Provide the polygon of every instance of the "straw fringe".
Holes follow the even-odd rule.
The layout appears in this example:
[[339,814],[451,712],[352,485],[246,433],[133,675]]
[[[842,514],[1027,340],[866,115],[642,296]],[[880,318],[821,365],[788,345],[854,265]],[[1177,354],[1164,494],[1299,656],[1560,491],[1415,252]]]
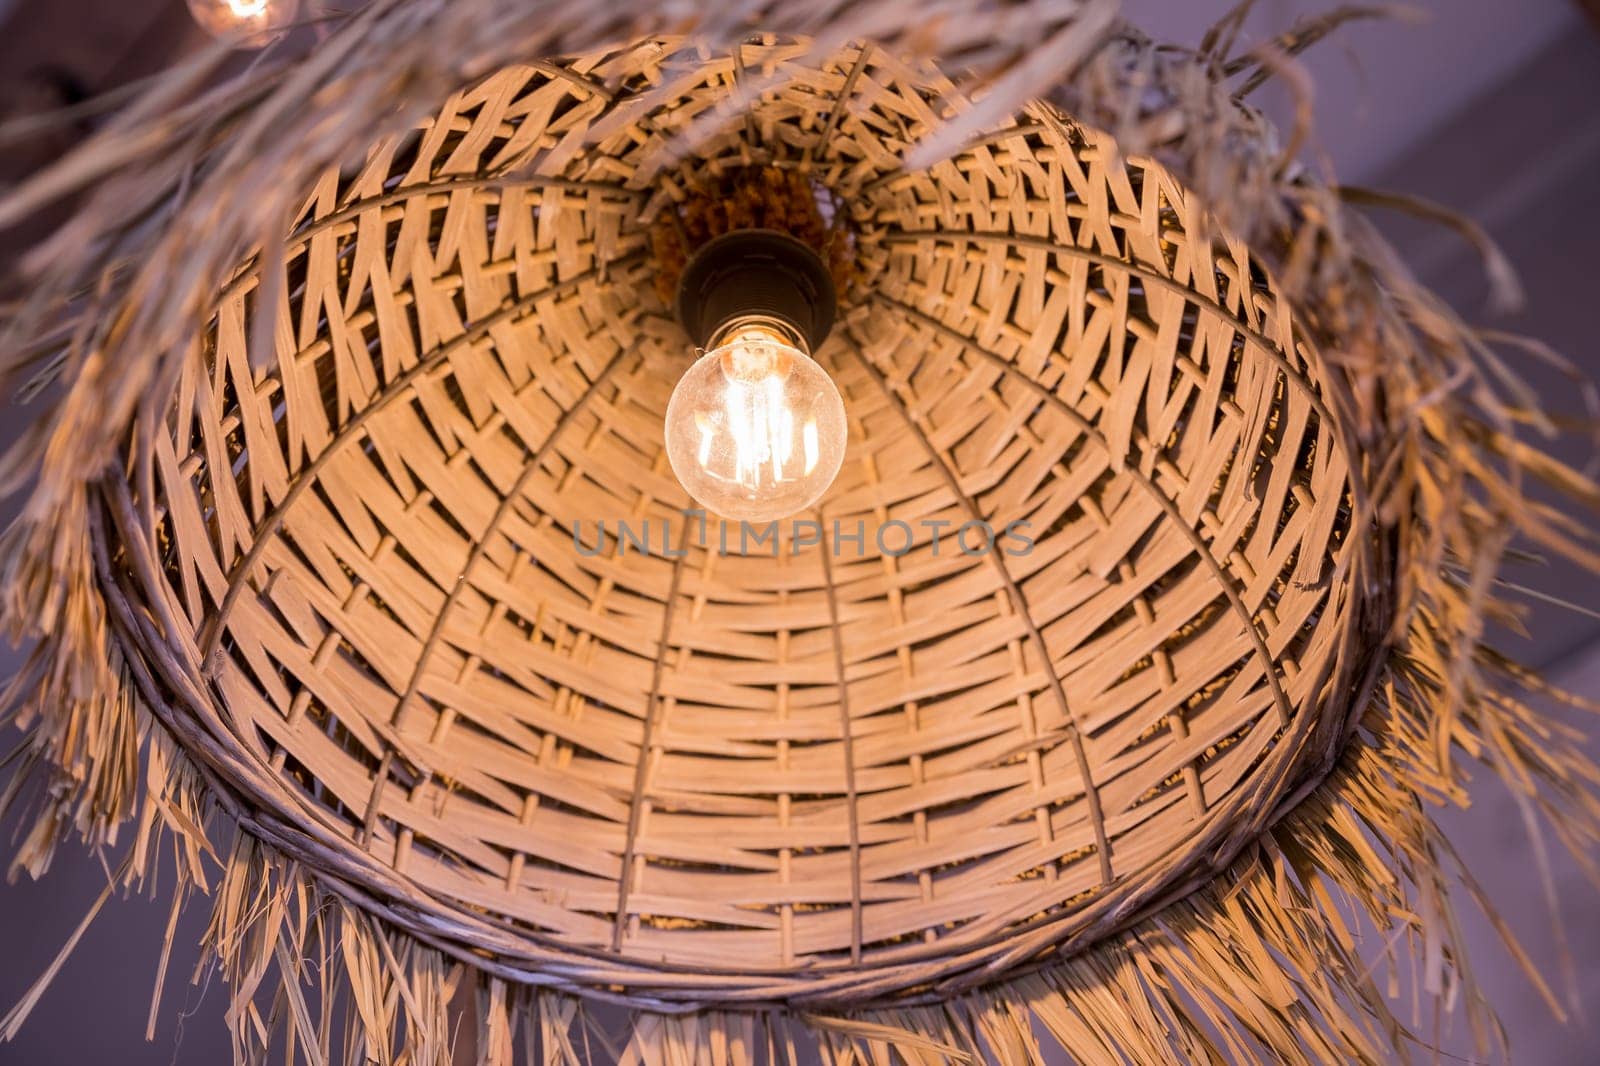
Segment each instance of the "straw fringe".
[[[1504,1038],[1464,956],[1452,895],[1487,905],[1426,809],[1465,802],[1469,763],[1486,765],[1580,859],[1600,845],[1600,772],[1530,704],[1544,683],[1481,645],[1483,619],[1509,606],[1493,594],[1493,576],[1514,530],[1551,551],[1600,569],[1588,525],[1525,493],[1535,479],[1590,507],[1600,501],[1595,484],[1524,443],[1518,430],[1542,419],[1479,336],[1416,284],[1361,219],[1341,210],[1334,193],[1283,168],[1274,138],[1250,112],[1216,106],[1230,75],[1251,88],[1263,66],[1232,57],[1158,51],[1133,31],[1082,33],[1081,52],[1054,57],[1072,75],[1054,94],[1070,113],[1111,133],[1126,152],[1154,151],[1212,205],[1220,222],[1258,245],[1331,342],[1336,406],[1380,473],[1359,516],[1391,533],[1400,560],[1389,648],[1377,650],[1370,696],[1336,764],[1288,798],[1274,825],[1219,878],[1187,889],[1070,957],[951,998],[837,1014],[636,1011],[622,1047],[611,1048],[578,999],[489,975],[396,929],[241,825],[226,796],[152,720],[136,671],[118,652],[89,541],[89,491],[137,404],[159,394],[200,308],[191,300],[153,299],[154,286],[201,294],[285,215],[277,190],[302,188],[346,146],[407,125],[457,84],[517,55],[546,54],[677,25],[690,10],[669,5],[548,5],[380,0],[313,57],[202,92],[217,55],[190,61],[84,149],[0,199],[0,223],[102,180],[78,218],[28,260],[32,302],[12,319],[0,359],[0,384],[15,388],[42,375],[68,383],[40,425],[0,466],[7,486],[40,473],[24,517],[1,546],[6,633],[39,640],[0,707],[26,734],[7,800],[40,804],[12,866],[39,877],[64,836],[112,849],[125,822],[138,828],[108,892],[154,884],[158,857],[172,844],[178,901],[210,895],[206,956],[228,982],[236,1061],[258,1063],[274,1048],[309,1062],[450,1063],[458,1039],[452,1006],[464,981],[475,986],[479,1062],[751,1063],[800,1061],[799,1046],[814,1042],[828,1063],[1043,1062],[1042,1035],[1079,1061],[1379,1061],[1436,1043],[1434,1006],[1462,1010],[1480,1051],[1505,1053]],[[913,53],[960,57],[1018,98],[1043,87],[1017,59],[1035,40],[1068,41],[1075,5],[1021,4],[1001,27],[974,2],[907,32],[897,3],[820,4],[735,4],[698,30],[725,39],[750,21],[838,40],[866,36]],[[51,971],[0,1027],[9,1036],[42,993]],[[1514,943],[1512,949],[1559,1017],[1561,1002]],[[231,125],[226,157],[207,155],[221,126]],[[1363,942],[1387,946],[1377,967],[1362,958]],[[960,118],[929,152],[959,144]]]
[[[89,574],[78,569],[76,563],[63,563],[73,577],[58,585],[39,574],[6,574],[4,620],[12,641],[41,634],[19,672],[0,689],[0,722],[9,721],[26,735],[15,756],[22,762],[0,799],[0,815],[18,800],[39,804],[34,827],[13,855],[10,878],[24,870],[35,879],[46,873],[57,841],[72,832],[91,848],[115,846],[118,828],[133,815],[140,773],[138,748],[150,720],[143,706],[132,696],[121,648],[111,639],[104,604]],[[21,540],[35,531],[19,524],[0,539],[0,557],[16,568],[31,555]],[[43,780],[37,795],[25,785],[34,773]]]

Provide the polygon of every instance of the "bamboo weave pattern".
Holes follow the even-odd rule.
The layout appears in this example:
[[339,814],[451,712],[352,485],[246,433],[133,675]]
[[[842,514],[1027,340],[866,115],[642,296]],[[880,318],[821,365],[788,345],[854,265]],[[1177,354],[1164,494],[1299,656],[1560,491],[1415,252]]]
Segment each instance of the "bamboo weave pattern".
[[[487,958],[490,971],[572,990],[605,986],[650,1003],[863,1002],[967,985],[1081,946],[1220,869],[1341,741],[1379,612],[1356,594],[1368,558],[1349,529],[1357,479],[1319,389],[1317,347],[1245,246],[1208,227],[1170,175],[1038,105],[925,173],[901,170],[902,155],[939,121],[949,82],[866,47],[799,65],[810,45],[770,37],[727,56],[660,43],[504,71],[459,94],[415,137],[377,146],[360,172],[326,175],[289,231],[286,273],[266,279],[248,262],[226,288],[164,415],[136,426],[119,524],[121,594],[179,622],[184,648],[142,647],[162,668],[182,740],[254,799],[264,837],[355,885],[372,908],[428,942]],[[843,473],[815,516],[822,540],[722,554],[714,518],[703,540],[661,449],[661,412],[692,352],[655,290],[649,230],[725,169],[754,163],[804,172],[856,231],[859,278],[819,359],[844,393],[853,435]],[[1020,523],[1034,541],[968,553],[960,527]],[[250,350],[263,291],[289,294],[267,353]],[[648,554],[616,538],[617,522],[651,531]],[[750,99],[748,115],[720,122],[719,110]]]

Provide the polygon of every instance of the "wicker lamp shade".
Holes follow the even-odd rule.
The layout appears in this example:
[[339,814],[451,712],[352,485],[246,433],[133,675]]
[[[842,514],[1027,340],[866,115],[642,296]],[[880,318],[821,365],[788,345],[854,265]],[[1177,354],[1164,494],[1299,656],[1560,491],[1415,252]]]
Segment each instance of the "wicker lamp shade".
[[[814,35],[644,37],[478,74],[409,130],[370,123],[371,148],[280,193],[277,231],[185,277],[201,309],[139,310],[140,281],[115,283],[89,331],[115,347],[172,328],[118,428],[102,434],[82,414],[109,377],[87,361],[52,427],[111,460],[83,477],[32,451],[45,483],[12,543],[50,579],[10,572],[12,625],[30,617],[47,636],[17,692],[59,783],[20,859],[37,871],[69,820],[100,844],[137,812],[132,879],[171,834],[187,849],[184,884],[200,884],[218,808],[238,825],[208,940],[232,980],[242,1059],[283,1038],[316,1059],[339,996],[368,1061],[449,1061],[450,1001],[464,974],[479,974],[479,1052],[498,1063],[520,1042],[575,1060],[583,1003],[620,1003],[638,1012],[626,1058],[744,1063],[788,1021],[804,1020],[830,1055],[1023,1061],[1040,1054],[1030,1018],[1084,1062],[1242,1053],[1347,1061],[1402,1043],[1333,898],[1355,898],[1384,935],[1415,938],[1437,993],[1458,978],[1420,795],[1454,793],[1450,730],[1486,731],[1490,762],[1555,783],[1591,832],[1580,757],[1533,750],[1526,708],[1483,687],[1468,569],[1497,554],[1496,515],[1426,482],[1429,469],[1492,489],[1509,447],[1463,444],[1482,411],[1400,418],[1474,340],[1442,311],[1433,333],[1388,301],[1389,268],[1358,230],[1315,229],[1328,191],[1291,172],[1251,112],[1177,136],[1136,108],[1114,136],[1095,127],[1125,105],[1107,80],[1149,78],[1155,50],[1109,31],[1091,5],[1060,23],[1082,37],[1083,77],[1050,99],[1006,101],[1010,74],[978,93],[908,46]],[[756,531],[697,512],[667,465],[661,429],[670,391],[695,354],[670,305],[682,263],[719,231],[784,227],[825,254],[840,287],[839,322],[816,356],[844,395],[851,437],[842,472],[814,511]],[[345,991],[309,991],[295,958],[339,954]],[[344,33],[401,32],[408,4],[380,4]],[[269,1016],[252,1001],[269,962],[282,974]],[[174,233],[241,198],[197,203]]]
[[[188,691],[214,693],[185,714],[228,754],[228,778],[259,782],[263,812],[286,838],[307,835],[450,939],[516,968],[561,962],[564,985],[595,981],[693,1002],[884,996],[1086,936],[1222,862],[1343,735],[1362,629],[1349,536],[1349,462],[1317,387],[1316,350],[1244,247],[1190,236],[1193,207],[1159,165],[1124,162],[1046,106],[923,174],[903,174],[883,129],[950,87],[859,47],[806,65],[807,42],[745,46],[748,70],[794,64],[789,83],[686,162],[660,169],[675,128],[727,99],[735,59],[655,43],[552,68],[509,69],[462,94],[411,144],[391,142],[348,182],[329,175],[286,241],[289,306],[265,373],[247,355],[262,279],[251,265],[222,293],[213,327],[132,465],[154,469],[148,500],[129,488],[128,511],[162,517],[129,541],[155,547],[137,603],[165,602],[181,628]],[[698,519],[663,459],[662,414],[691,346],[654,294],[647,218],[749,161],[802,171],[842,206],[868,267],[822,360],[847,397],[853,447],[814,524],[756,531]],[[536,155],[553,139],[578,139],[619,113],[629,125],[555,168]],[[641,112],[635,99],[660,83],[675,87]],[[623,83],[598,109],[593,84]]]

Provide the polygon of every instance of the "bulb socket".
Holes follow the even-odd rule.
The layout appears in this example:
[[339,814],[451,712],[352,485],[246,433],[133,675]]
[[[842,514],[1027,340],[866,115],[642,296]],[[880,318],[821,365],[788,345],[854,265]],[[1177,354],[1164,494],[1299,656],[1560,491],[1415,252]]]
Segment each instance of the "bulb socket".
[[710,348],[717,337],[742,319],[763,318],[777,320],[803,341],[806,352],[814,353],[831,330],[836,314],[836,293],[830,273],[820,256],[809,246],[780,231],[760,229],[737,230],[715,238],[698,250],[685,268],[677,295],[677,315],[683,327],[697,347]]

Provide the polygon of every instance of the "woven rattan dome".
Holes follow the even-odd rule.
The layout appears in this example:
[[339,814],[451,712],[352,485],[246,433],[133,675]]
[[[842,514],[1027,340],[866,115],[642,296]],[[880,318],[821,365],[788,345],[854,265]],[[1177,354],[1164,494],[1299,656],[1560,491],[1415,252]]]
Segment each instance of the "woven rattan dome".
[[[1208,224],[1168,172],[1038,104],[926,172],[899,166],[955,88],[935,74],[865,47],[802,63],[810,45],[768,38],[734,55],[658,42],[502,71],[454,97],[417,135],[378,145],[364,168],[323,179],[286,235],[287,272],[264,279],[252,260],[225,286],[166,407],[140,421],[108,525],[120,531],[118,614],[166,617],[181,641],[145,637],[136,648],[181,745],[243,797],[254,830],[417,937],[497,973],[649,1003],[868,1002],[972,985],[1090,943],[1221,870],[1337,752],[1380,612],[1356,591],[1367,558],[1351,535],[1352,470],[1341,429],[1323,401],[1318,346],[1248,249]],[[855,252],[839,327],[817,355],[845,395],[852,436],[844,470],[817,513],[826,543],[720,551],[717,522],[698,529],[662,452],[662,411],[691,348],[658,292],[660,231],[731,170],[755,165],[803,177]],[[264,289],[288,294],[270,359],[248,357]],[[739,122],[708,122],[717,110],[783,70]],[[616,522],[651,530],[648,554],[617,540]],[[982,536],[1020,521],[1034,544]]]
[[[170,893],[169,950],[185,903],[207,898],[202,959],[226,981],[235,1060],[455,1065],[473,1038],[480,1063],[740,1066],[821,1061],[1045,1063],[1045,1037],[1078,1062],[1391,1062],[1439,1040],[1411,1030],[1460,1008],[1479,1057],[1505,1053],[1451,897],[1485,903],[1432,809],[1461,804],[1486,769],[1583,859],[1600,845],[1600,771],[1530,697],[1550,687],[1487,643],[1488,621],[1518,618],[1499,566],[1527,548],[1600,570],[1600,542],[1570,508],[1600,505],[1600,486],[1544,453],[1568,412],[1542,412],[1515,367],[1544,346],[1470,324],[1418,284],[1365,213],[1396,206],[1447,222],[1484,252],[1495,293],[1513,300],[1514,279],[1484,233],[1414,198],[1340,186],[1307,163],[1311,109],[1292,57],[1370,6],[1349,5],[1252,44],[1241,3],[1195,43],[1159,44],[1117,19],[1115,0],[690,4],[652,0],[376,0],[279,38],[252,63],[230,68],[226,46],[184,61],[133,94],[55,117],[100,128],[65,158],[0,194],[0,228],[70,201],[71,219],[20,258],[0,335],[0,389],[38,397],[38,420],[0,459],[0,493],[26,493],[19,520],[0,536],[0,632],[35,644],[0,696],[0,721],[25,729],[0,809],[27,808],[12,867],[39,877],[69,835],[101,851],[107,888]],[[759,536],[695,517],[663,451],[666,400],[694,355],[672,308],[680,291],[739,314],[702,249],[740,229],[809,270],[804,287],[773,275],[763,298],[838,290],[838,318],[816,357],[842,392],[851,430],[842,473],[816,509]],[[1276,77],[1306,104],[1281,142],[1249,98]],[[0,1020],[0,1041],[16,1032],[59,964]],[[1559,1017],[1562,1007],[1528,954],[1512,947]],[[0,140],[50,125],[0,123]]]

